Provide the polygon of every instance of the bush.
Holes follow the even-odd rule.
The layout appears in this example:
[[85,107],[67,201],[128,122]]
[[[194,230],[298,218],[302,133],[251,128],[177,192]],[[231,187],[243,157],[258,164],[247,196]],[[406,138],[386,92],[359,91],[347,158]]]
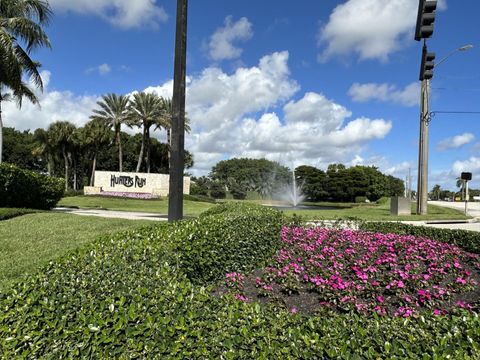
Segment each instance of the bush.
[[31,171],[22,169],[14,165],[2,163],[0,166],[0,207],[15,207],[22,208],[49,209],[55,206],[64,194],[64,184],[62,179],[54,178]]
[[412,235],[416,237],[422,237],[431,239],[450,244],[456,245],[466,251],[474,253],[480,253],[480,233],[472,231],[443,229],[430,227],[409,225],[398,222],[366,222],[360,224],[360,229],[366,231],[385,233],[391,233],[405,235]]
[[27,214],[34,213],[37,211],[30,209],[10,208],[0,208],[0,220],[5,220],[24,215]]
[[226,197],[226,192],[224,186],[219,183],[212,183],[211,187],[210,188],[210,196],[214,198],[215,199],[225,199]]
[[208,188],[206,185],[202,184],[200,185],[194,182],[192,182],[190,186],[190,194],[193,195],[199,195],[208,196]]
[[213,199],[207,196],[203,195],[195,195],[183,194],[183,199],[185,200],[197,202],[201,202],[216,203],[215,199]]
[[231,195],[232,193],[233,199],[239,200],[243,200],[246,198],[247,194],[248,193],[239,186],[237,185],[235,186],[233,186],[230,190]]
[[167,233],[172,231],[171,225],[163,224],[155,227],[127,232],[97,241],[83,250],[51,264],[40,273],[19,284],[7,294],[0,294],[0,355],[4,359],[25,358],[217,358],[281,358],[358,358],[367,359],[390,358],[412,359],[425,358],[474,358],[480,349],[479,315],[461,312],[450,317],[426,315],[418,318],[367,317],[352,313],[306,317],[273,307],[263,307],[255,303],[242,303],[229,297],[219,298],[211,295],[211,287],[193,286],[177,268],[173,244],[167,240]]
[[252,204],[245,204],[229,202],[215,207],[206,211],[200,218],[190,222],[177,223],[177,231],[173,232],[175,239],[176,251],[179,255],[180,267],[190,280],[196,283],[202,283],[211,282],[222,278],[227,272],[238,271],[248,271],[253,269],[269,259],[281,247],[280,232],[283,221],[283,214],[272,209]]
[[[179,239],[186,242],[183,226],[192,222],[181,222],[174,224],[161,224],[139,230],[132,230],[98,240],[84,249],[52,263],[39,273],[18,284],[8,292],[0,295],[0,357],[4,359],[27,358],[125,358],[156,358],[160,359],[185,358],[311,359],[316,358],[369,359],[390,358],[394,359],[445,358],[459,359],[476,358],[480,350],[480,318],[476,313],[459,312],[451,316],[434,316],[430,314],[415,318],[368,317],[353,313],[319,315],[308,317],[292,314],[278,307],[263,307],[256,303],[243,303],[228,297],[212,296],[212,288],[203,284],[193,285],[182,271],[179,252],[188,251],[175,243]],[[226,224],[222,219],[232,217],[265,214],[255,226],[260,235],[268,217],[276,222],[279,215],[247,204],[226,204],[215,207],[199,220],[204,221],[215,231],[214,220],[219,219],[218,224],[229,230],[222,235],[227,238],[235,224]],[[238,230],[233,230],[236,240],[246,230],[243,226]],[[212,241],[227,242],[223,239],[211,236]],[[251,240],[237,247],[252,246]],[[192,237],[199,239],[193,227]],[[201,242],[194,241],[196,251]],[[208,258],[211,254],[205,250],[204,255]]]
[[367,197],[363,196],[356,196],[355,199],[355,203],[366,203],[367,201]]

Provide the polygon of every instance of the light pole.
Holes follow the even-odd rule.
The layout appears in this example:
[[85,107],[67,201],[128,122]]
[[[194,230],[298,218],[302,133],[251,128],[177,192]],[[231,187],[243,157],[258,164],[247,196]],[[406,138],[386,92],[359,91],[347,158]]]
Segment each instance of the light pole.
[[[420,77],[421,82],[420,109],[420,128],[419,149],[418,172],[417,195],[417,215],[427,215],[428,191],[428,128],[430,120],[429,106],[430,80],[433,75],[432,70],[438,66],[455,53],[472,49],[474,45],[468,44],[452,51],[434,65],[432,64],[436,54],[428,53],[425,45],[424,44]],[[429,55],[432,56],[431,61],[430,68],[428,67]]]

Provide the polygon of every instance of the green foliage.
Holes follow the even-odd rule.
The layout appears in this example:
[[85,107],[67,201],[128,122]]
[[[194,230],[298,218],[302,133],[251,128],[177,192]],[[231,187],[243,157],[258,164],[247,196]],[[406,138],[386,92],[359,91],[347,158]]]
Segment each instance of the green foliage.
[[366,203],[367,201],[367,197],[363,196],[356,196],[355,199],[355,203]]
[[230,192],[233,197],[233,199],[239,200],[243,200],[245,199],[247,195],[247,191],[243,189],[240,185],[236,184],[230,187]]
[[356,197],[365,197],[374,202],[383,196],[391,196],[403,194],[403,182],[399,179],[382,174],[376,167],[358,166],[347,168],[342,164],[330,164],[326,172],[310,166],[301,166],[296,168],[295,172],[297,179],[297,183],[302,184],[302,190],[309,200],[314,201],[331,201],[354,202]]
[[291,182],[291,173],[289,169],[275,162],[264,159],[233,158],[233,159],[221,161],[213,167],[210,175],[213,180],[219,182],[224,185],[230,185],[232,181],[239,185],[246,191],[255,191],[264,196],[273,193],[282,186]]
[[217,182],[215,182],[210,185],[210,196],[215,199],[225,199],[226,197],[226,192],[224,187],[225,186]]
[[195,202],[199,202],[216,203],[215,199],[213,199],[207,196],[203,195],[184,194],[183,195],[183,199],[186,200]]
[[14,165],[3,163],[0,166],[0,207],[19,207],[39,209],[49,209],[54,207],[63,195],[63,185],[62,180],[44,175],[31,171],[22,169]]
[[[451,316],[435,316],[428,314],[415,318],[367,317],[352,313],[323,313],[308,317],[296,315],[277,307],[264,307],[257,303],[243,303],[228,297],[212,296],[212,288],[192,284],[177,265],[179,261],[177,251],[184,251],[175,241],[185,234],[182,222],[124,232],[115,236],[102,238],[86,248],[48,266],[40,273],[24,281],[0,296],[0,355],[4,359],[23,358],[177,358],[312,359],[316,358],[361,359],[410,359],[429,358],[475,359],[480,351],[480,317],[474,313],[460,312]],[[203,219],[213,219],[245,211],[256,216],[260,209],[225,204],[211,210]],[[205,251],[204,256],[208,258],[211,254]]]
[[36,212],[36,211],[32,209],[16,208],[0,208],[0,221],[9,219],[27,214]]
[[229,202],[217,206],[205,212],[200,218],[190,222],[179,223],[174,233],[176,247],[176,251],[179,255],[180,266],[183,272],[195,283],[211,282],[222,278],[226,273],[234,271],[246,271],[251,270],[256,266],[270,258],[280,248],[280,230],[283,223],[283,215],[278,211],[253,204]]
[[392,233],[406,235],[412,235],[418,237],[423,237],[447,243],[456,245],[465,250],[474,253],[480,253],[480,233],[472,231],[460,230],[442,229],[430,227],[409,225],[397,222],[365,222],[360,225],[361,230],[384,233]]

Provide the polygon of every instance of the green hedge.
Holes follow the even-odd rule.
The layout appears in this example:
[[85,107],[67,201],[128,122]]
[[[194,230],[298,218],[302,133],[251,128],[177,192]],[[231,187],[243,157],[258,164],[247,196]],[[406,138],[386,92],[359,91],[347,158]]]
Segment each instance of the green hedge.
[[412,235],[418,237],[423,237],[447,243],[456,245],[465,250],[474,253],[480,253],[480,233],[472,231],[443,229],[435,228],[431,227],[410,225],[397,222],[365,222],[360,225],[360,230],[384,233],[392,233],[406,235]]
[[200,218],[189,222],[177,223],[176,230],[172,232],[182,271],[195,283],[201,283],[214,281],[224,277],[225,273],[235,271],[249,271],[271,257],[281,247],[280,232],[283,221],[283,214],[275,210],[257,205],[228,202],[212,208],[203,213]]
[[[214,288],[203,283],[196,285],[188,279],[179,260],[188,249],[181,247],[177,241],[186,234],[185,228],[192,230],[191,221],[172,224],[161,224],[138,230],[132,230],[98,240],[87,247],[49,265],[39,273],[14,286],[9,292],[0,295],[0,359],[30,358],[60,359],[65,358],[80,358],[231,359],[387,359],[477,359],[480,352],[480,318],[476,313],[459,312],[450,316],[435,316],[428,314],[415,318],[367,317],[352,313],[324,313],[308,317],[290,313],[284,309],[252,303],[242,303],[231,298],[212,295]],[[214,224],[225,226],[221,219],[249,214],[255,217],[264,213],[262,209],[225,204],[213,209],[201,219],[202,234],[206,237],[206,228],[216,232]],[[265,213],[264,218],[271,216],[277,221],[278,213]],[[211,241],[226,241],[211,236]],[[193,242],[199,246],[205,242]],[[239,239],[240,229],[235,236]]]
[[55,206],[63,195],[64,189],[64,182],[60,179],[54,178],[31,171],[22,169],[14,165],[0,163],[0,207],[34,208],[35,209],[49,209]]
[[36,210],[31,209],[11,208],[0,208],[0,221],[10,219],[19,216],[36,212]]

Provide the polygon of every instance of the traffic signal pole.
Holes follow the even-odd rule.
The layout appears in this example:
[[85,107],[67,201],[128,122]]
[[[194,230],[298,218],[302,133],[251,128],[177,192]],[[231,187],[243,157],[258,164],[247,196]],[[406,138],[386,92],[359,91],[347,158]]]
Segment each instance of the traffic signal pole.
[[418,173],[417,196],[417,214],[422,215],[427,215],[428,195],[428,150],[429,122],[430,118],[429,109],[429,79],[423,79],[421,85],[420,110],[420,131],[419,150]]

